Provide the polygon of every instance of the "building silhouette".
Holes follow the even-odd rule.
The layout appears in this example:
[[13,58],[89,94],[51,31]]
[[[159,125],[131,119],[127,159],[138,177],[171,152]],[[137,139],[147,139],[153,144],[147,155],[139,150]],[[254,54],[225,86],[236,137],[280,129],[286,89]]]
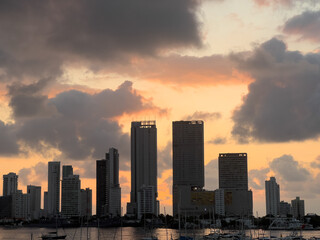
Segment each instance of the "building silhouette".
[[60,202],[60,162],[57,162],[53,161],[48,163],[48,196],[47,200],[48,212],[47,211],[48,217],[53,217],[58,214],[59,214]]
[[28,205],[28,218],[32,219],[38,219],[40,218],[41,200],[41,186],[37,186],[29,185],[27,187]]
[[[155,121],[143,121],[139,122],[132,122],[131,125],[131,184],[130,203],[127,204],[127,214],[138,217],[144,214],[151,214],[158,215],[159,207],[159,203],[157,199],[158,194],[157,189],[157,130]],[[143,201],[145,202],[152,201],[145,204],[150,204],[154,206],[152,212],[148,212],[145,208],[139,205]],[[147,198],[148,194],[140,193],[140,202],[138,199],[139,192],[143,191],[152,189],[152,198]],[[145,209],[143,212],[138,213],[139,210]]]
[[279,215],[280,213],[280,188],[278,183],[277,185],[276,178],[274,177],[270,177],[270,180],[266,180],[265,182],[265,186],[266,206],[266,214],[268,215],[272,215],[275,217]]
[[251,190],[248,191],[248,181],[247,158],[247,153],[220,153],[218,161],[219,167],[219,189],[224,189],[225,199],[225,214],[228,216],[252,216],[253,209],[252,194]]
[[13,194],[17,192],[18,186],[18,175],[15,174],[17,173],[10,172],[9,174],[5,175],[3,175],[3,196],[8,196]]
[[296,197],[296,199],[292,200],[291,199],[292,214],[294,218],[299,219],[303,218],[305,215],[305,207],[304,200],[300,200],[300,197]]
[[80,212],[80,216],[87,217],[91,217],[92,215],[92,190],[89,188],[85,188],[87,189],[81,189],[80,192],[80,205],[81,207]]
[[80,175],[74,175],[72,166],[63,166],[63,175],[61,193],[61,215],[67,217],[73,217],[80,216],[80,194],[81,182],[79,176]]
[[279,205],[279,213],[280,217],[287,217],[290,213],[291,215],[291,204],[287,202],[281,201]]
[[98,217],[106,216],[110,216],[112,217],[116,216],[121,215],[121,190],[119,182],[119,155],[118,150],[114,148],[110,148],[108,153],[106,153],[105,159],[99,160],[96,161],[96,181],[97,190],[96,195],[97,193],[96,202],[96,213]]
[[173,143],[172,141],[173,157],[173,216],[177,215],[179,210],[182,211],[190,211],[195,212],[195,206],[191,204],[192,196],[192,191],[201,191],[204,186],[204,126],[203,121],[174,121],[172,124],[172,135]]

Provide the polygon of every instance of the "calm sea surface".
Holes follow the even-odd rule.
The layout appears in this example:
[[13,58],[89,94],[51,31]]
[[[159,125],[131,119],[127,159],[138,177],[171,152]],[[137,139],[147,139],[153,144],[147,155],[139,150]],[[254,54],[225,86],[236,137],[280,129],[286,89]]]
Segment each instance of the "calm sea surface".
[[[87,233],[87,228],[77,228],[59,229],[59,233],[67,235],[67,240],[86,240],[88,235],[90,240],[97,240],[99,235],[101,240],[105,239],[109,239],[138,240],[146,236],[150,236],[150,232],[146,231],[142,228],[123,227],[122,230],[122,239],[121,236],[121,228],[107,228],[101,229],[93,228],[89,228]],[[52,229],[38,228],[22,228],[14,229],[0,228],[0,240],[4,239],[25,240],[31,239],[32,234],[34,240],[38,240],[42,233],[46,233],[52,231]],[[178,230],[170,229],[155,229],[152,234],[156,236],[161,240],[170,240],[172,235],[173,240],[179,236]],[[210,231],[211,230],[207,229],[202,230],[188,230],[188,236],[195,236],[198,240],[202,236],[209,233]],[[270,231],[255,230],[247,231],[247,235],[250,236],[257,237],[258,235],[263,236],[270,236]],[[302,235],[306,238],[315,237],[320,237],[320,231],[302,231]],[[272,236],[284,237],[291,234],[293,232],[287,231],[271,231]]]

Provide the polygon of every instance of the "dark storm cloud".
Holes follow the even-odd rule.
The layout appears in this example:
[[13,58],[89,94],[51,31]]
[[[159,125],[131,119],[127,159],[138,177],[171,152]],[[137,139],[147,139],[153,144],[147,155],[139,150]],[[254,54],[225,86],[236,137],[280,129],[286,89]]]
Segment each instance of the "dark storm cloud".
[[14,124],[6,124],[2,121],[0,119],[0,155],[6,156],[18,154],[19,152],[19,146],[17,142],[17,139],[15,135],[16,130]]
[[5,0],[0,2],[0,30],[2,34],[0,41],[0,67],[6,70],[1,78],[36,76],[40,78],[49,76],[53,77],[62,74],[64,64],[83,62],[95,69],[106,65],[102,63],[129,62],[132,56],[154,56],[165,50],[192,46],[197,47],[201,46],[200,27],[197,16],[198,6],[201,2],[196,0],[172,0],[152,1],[147,0],[127,1],[95,0],[91,1],[35,0],[27,1]]
[[53,107],[49,102],[47,96],[41,94],[41,92],[47,85],[50,81],[50,79],[43,79],[39,81],[28,85],[26,85],[16,82],[13,84],[8,86],[8,94],[10,98],[9,106],[13,109],[13,117],[18,118],[24,117],[28,117],[43,116],[48,115],[53,111],[54,111]]
[[[11,99],[10,103],[14,111],[13,116],[16,122],[12,125],[0,125],[1,136],[5,137],[0,148],[2,154],[7,154],[9,150],[15,154],[18,150],[17,140],[19,140],[27,146],[40,151],[44,147],[52,147],[61,151],[62,155],[65,159],[73,159],[77,160],[90,159],[102,159],[110,147],[114,147],[118,149],[120,154],[121,162],[120,166],[121,170],[128,170],[129,151],[129,135],[123,132],[120,125],[112,119],[125,113],[128,114],[135,113],[146,110],[152,110],[162,112],[165,110],[158,108],[138,94],[133,88],[131,82],[125,82],[115,90],[107,89],[94,94],[89,94],[85,92],[73,90],[63,92],[52,98],[43,95],[40,90],[47,85],[40,82],[28,85],[18,84],[14,84],[9,87],[9,92]],[[51,109],[42,115],[38,115],[39,103],[33,100],[39,98],[44,100],[41,105],[45,109]],[[12,101],[22,94],[23,96],[23,101]],[[21,113],[25,106],[28,106],[27,115]],[[2,150],[2,146],[8,146]],[[89,171],[88,176],[92,175]],[[31,96],[32,98],[24,97]]]
[[320,42],[320,11],[306,11],[299,15],[297,15],[293,17],[288,20],[287,21],[283,27],[283,32],[285,33],[299,36],[301,39],[310,40],[316,42]]
[[217,112],[209,112],[197,111],[192,114],[184,117],[184,119],[189,120],[211,120],[220,119],[221,117],[221,113]]
[[234,54],[230,57],[237,63],[239,68],[250,73],[255,80],[248,88],[249,92],[243,99],[242,105],[237,108],[233,113],[233,118],[234,124],[232,132],[233,136],[240,142],[245,143],[252,139],[267,142],[284,142],[294,140],[301,141],[307,139],[318,138],[320,131],[320,54],[311,54],[304,55],[297,51],[288,51],[284,42],[274,38],[262,44],[251,53]]

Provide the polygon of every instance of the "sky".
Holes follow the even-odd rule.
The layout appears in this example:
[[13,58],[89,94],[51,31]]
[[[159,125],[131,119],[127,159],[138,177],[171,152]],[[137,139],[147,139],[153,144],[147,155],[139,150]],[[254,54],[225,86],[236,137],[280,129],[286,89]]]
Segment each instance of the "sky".
[[146,0],[124,1],[33,0],[29,1],[3,0],[0,5],[0,175],[15,171],[19,176],[19,188],[26,192],[27,184],[42,185],[42,192],[47,190],[47,161],[61,161],[61,165],[72,164],[75,173],[80,175],[82,188],[93,188],[93,201],[95,210],[95,160],[102,159],[111,146],[120,150],[120,183],[122,190],[122,205],[125,209],[130,193],[130,121],[156,120],[158,135],[158,186],[161,212],[172,213],[172,121],[183,120],[203,120],[205,133],[205,189],[212,190],[218,188],[218,153],[246,152],[248,156],[249,187],[253,192],[255,216],[265,216],[265,202],[264,181],[274,175],[280,186],[280,199],[288,202],[298,196],[305,200],[306,212],[320,214],[320,146],[320,1],[314,0]]

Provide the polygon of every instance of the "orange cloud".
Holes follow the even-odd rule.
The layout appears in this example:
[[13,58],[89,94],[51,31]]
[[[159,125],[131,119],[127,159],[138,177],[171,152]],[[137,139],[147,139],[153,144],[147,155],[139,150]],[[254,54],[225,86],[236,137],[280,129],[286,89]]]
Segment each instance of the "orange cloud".
[[108,74],[115,73],[121,74],[125,77],[130,77],[153,82],[159,82],[167,85],[178,86],[190,86],[195,87],[201,85],[215,85],[246,84],[252,82],[252,78],[247,74],[236,69],[236,66],[232,59],[228,56],[220,55],[214,55],[201,57],[174,55],[164,57],[143,59],[133,58],[130,66],[117,65],[103,72]]

